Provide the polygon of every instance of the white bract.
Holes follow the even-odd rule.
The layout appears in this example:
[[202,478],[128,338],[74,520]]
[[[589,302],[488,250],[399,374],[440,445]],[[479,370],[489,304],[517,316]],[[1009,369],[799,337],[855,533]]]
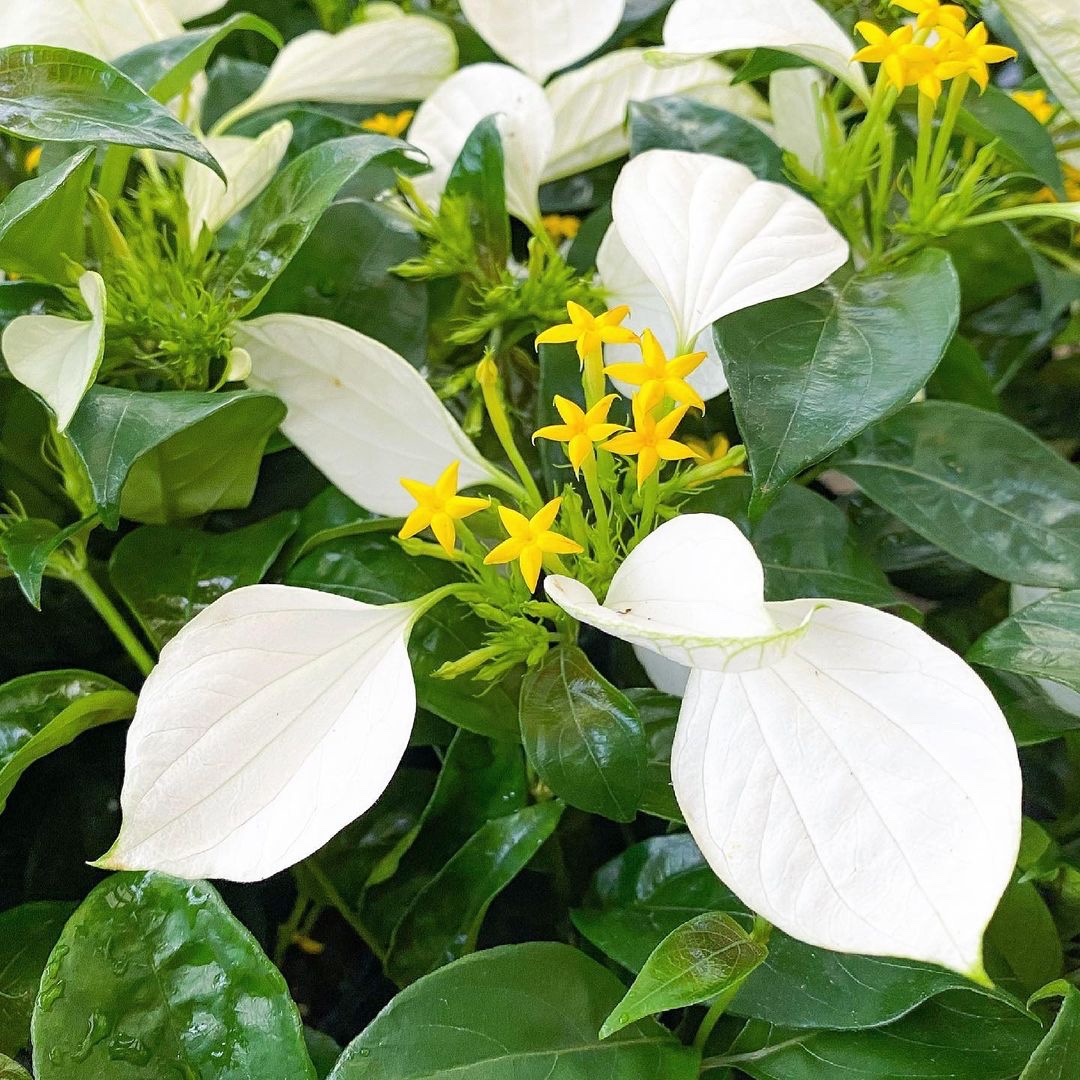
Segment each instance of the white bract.
[[197,243],[203,227],[215,233],[235,214],[248,205],[263,191],[273,177],[287,150],[293,134],[292,124],[282,120],[254,138],[235,136],[217,136],[204,139],[204,143],[225,172],[227,185],[209,168],[191,160],[184,160],[183,191],[188,210],[188,218],[191,240]]
[[539,82],[543,82],[554,72],[570,66],[595,51],[609,39],[619,25],[625,6],[625,0],[518,0],[461,0],[461,10],[470,24],[495,52]]
[[168,5],[180,21],[187,22],[206,16],[224,7],[227,0],[167,0]]
[[1080,122],[1080,8],[1074,0],[1000,0],[1000,6],[1052,92],[1074,119]]
[[373,804],[389,782],[407,746],[415,714],[415,692],[406,645],[417,605],[374,606],[312,590],[259,584],[229,593],[201,612],[162,650],[160,661],[144,685],[128,738],[122,795],[123,825],[116,843],[98,865],[108,869],[156,869],[188,878],[263,879],[307,857]]
[[671,780],[688,827],[712,868],[752,909],[800,940],[837,951],[908,957],[979,975],[982,934],[1012,873],[1019,844],[1021,781],[1014,743],[1001,711],[981,681],[961,659],[911,624],[872,608],[828,599],[764,603],[762,569],[749,543],[731,521],[710,515],[684,515],[665,524],[642,542],[619,568],[603,606],[581,584],[564,577],[547,578],[547,595],[577,619],[692,667],[673,746]]
[[432,485],[452,462],[460,461],[459,486],[504,482],[502,475],[480,454],[419,372],[389,347],[350,328],[325,319],[292,314],[275,314],[236,324],[234,342],[250,356],[252,372],[247,381],[252,387],[270,391],[282,400],[289,410],[281,429],[337,487],[369,511],[401,517],[415,508],[415,502],[399,483],[402,476]]
[[12,375],[42,398],[56,416],[57,429],[62,432],[66,429],[86,392],[93,383],[102,360],[105,340],[106,288],[103,279],[96,272],[87,271],[78,279],[79,290],[91,316],[89,320],[79,320],[51,315],[24,315],[12,320],[3,333],[2,346],[3,356]]
[[824,176],[824,150],[818,104],[825,91],[825,81],[820,73],[810,68],[800,69],[785,69],[773,72],[770,78],[769,100],[772,112],[773,129],[776,141],[781,148],[794,154],[802,166],[818,177]]
[[869,91],[864,72],[859,64],[852,61],[856,47],[828,13],[812,0],[785,0],[781,3],[764,3],[758,0],[675,0],[664,23],[662,50],[656,50],[660,57],[684,58],[765,47],[789,52],[823,68],[847,83],[860,95],[868,97]]
[[40,44],[67,48],[110,60],[155,41],[163,40],[184,32],[180,21],[168,0],[8,0],[0,6],[0,47],[21,44]]

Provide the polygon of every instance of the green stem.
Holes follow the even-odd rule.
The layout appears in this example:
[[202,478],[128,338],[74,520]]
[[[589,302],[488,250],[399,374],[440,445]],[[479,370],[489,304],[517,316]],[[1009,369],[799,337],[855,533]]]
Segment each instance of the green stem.
[[723,991],[714,1001],[700,1025],[694,1039],[693,1046],[699,1053],[703,1053],[708,1040],[716,1025],[723,1015],[745,980],[739,979]]
[[70,579],[108,626],[143,675],[148,676],[154,667],[155,661],[139,640],[113,602],[99,585],[89,570],[82,570],[72,575]]
[[612,556],[614,552],[612,543],[610,521],[605,498],[600,487],[595,453],[592,451],[582,466],[582,472],[596,519],[595,531],[599,540],[598,546],[605,556]]
[[962,75],[956,78],[951,86],[943,118],[937,134],[928,175],[935,186],[935,196],[942,179],[942,174],[952,136],[970,80],[970,76]]
[[[478,369],[478,381],[481,387],[484,403],[494,430],[507,457],[521,481],[529,500],[537,510],[545,502],[537,485],[514,439],[510,421],[498,384],[498,378],[493,359],[487,356]],[[490,368],[480,371],[486,364],[490,364]]]
[[913,171],[913,185],[912,202],[920,208],[925,209],[935,201],[927,191],[929,166],[933,141],[933,119],[936,109],[936,102],[928,96],[920,92],[918,100],[918,126],[916,158]]
[[107,150],[101,169],[97,189],[110,206],[115,205],[122,194],[133,149],[115,144]]
[[652,528],[659,497],[659,466],[648,478],[642,486],[641,498],[642,508],[638,526],[635,532],[635,544],[648,535]]
[[285,923],[279,925],[273,959],[274,963],[279,969],[282,965],[289,948],[300,928],[301,922],[309,905],[310,901],[305,893],[300,892],[288,919]]
[[583,362],[583,377],[582,381],[585,394],[586,410],[593,408],[604,396],[605,390],[605,382],[603,352],[602,347],[588,353]]

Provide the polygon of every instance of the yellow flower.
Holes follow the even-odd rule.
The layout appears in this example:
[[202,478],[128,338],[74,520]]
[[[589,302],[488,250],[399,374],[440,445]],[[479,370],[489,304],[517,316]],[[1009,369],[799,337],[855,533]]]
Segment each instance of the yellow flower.
[[42,145],[38,145],[31,148],[26,155],[24,162],[25,170],[27,174],[34,173],[39,167],[42,156]]
[[917,83],[924,77],[927,68],[937,65],[938,59],[932,50],[923,45],[914,43],[915,28],[910,25],[903,26],[889,34],[875,24],[867,21],[861,21],[856,24],[856,30],[869,44],[854,55],[853,59],[862,62],[878,63],[882,66],[890,83],[898,90]]
[[567,455],[575,472],[579,472],[582,465],[592,454],[594,444],[609,438],[618,431],[624,430],[623,425],[607,422],[607,415],[612,404],[619,395],[611,394],[603,398],[587,412],[576,403],[558,394],[554,399],[554,403],[564,423],[542,427],[534,433],[533,440],[540,438],[567,443]]
[[637,483],[638,489],[655,472],[661,461],[674,461],[698,457],[697,451],[673,439],[674,432],[690,407],[683,404],[658,421],[654,418],[650,407],[643,406],[640,393],[632,401],[634,430],[615,436],[600,448],[621,456],[637,456]]
[[[694,437],[688,437],[684,439],[685,444],[696,452],[701,464],[708,464],[722,459],[727,455],[731,448],[730,440],[723,434],[717,434],[707,441]],[[720,477],[726,477],[746,475],[745,465],[737,465],[730,468],[721,473]]]
[[638,341],[637,335],[630,330],[619,325],[629,314],[629,309],[625,304],[595,317],[582,306],[572,301],[567,301],[567,310],[570,321],[550,328],[536,337],[536,344],[576,342],[578,357],[583,363],[587,356],[600,350],[603,344],[632,344]]
[[497,545],[483,560],[489,565],[507,563],[517,560],[524,579],[530,590],[535,591],[545,554],[576,554],[582,552],[582,547],[574,541],[551,530],[561,505],[561,498],[555,498],[538,511],[531,519],[514,510],[501,506],[498,513],[510,538]]
[[1011,95],[1012,99],[1034,116],[1040,123],[1045,125],[1052,117],[1055,111],[1054,105],[1049,101],[1045,90],[1040,89],[1031,91],[1025,91],[1021,90],[1013,91]]
[[572,240],[577,237],[582,223],[578,217],[568,215],[550,214],[541,218],[544,229],[554,242],[558,242],[564,239]]
[[687,353],[668,360],[662,347],[651,330],[645,330],[640,341],[642,359],[641,363],[619,363],[605,367],[604,371],[608,376],[641,388],[638,394],[643,410],[651,409],[667,398],[704,411],[704,399],[684,380],[705,360],[706,352]]
[[404,110],[393,116],[380,112],[360,123],[360,127],[367,131],[384,135],[395,138],[400,136],[406,131],[414,116],[414,110]]
[[917,16],[916,23],[917,28],[922,30],[939,29],[961,36],[965,35],[966,13],[963,8],[955,5],[943,4],[938,0],[893,0],[894,4]]
[[486,499],[457,496],[459,462],[455,461],[443,472],[433,486],[402,477],[401,484],[418,503],[417,508],[410,513],[398,535],[401,539],[408,539],[430,527],[441,547],[449,554],[453,553],[456,543],[456,533],[455,522],[488,507],[491,502]]
[[937,71],[942,78],[948,79],[965,74],[970,75],[982,91],[986,89],[989,81],[988,65],[1005,61],[1017,57],[1016,51],[1005,46],[988,44],[988,31],[984,23],[979,22],[963,37],[946,36],[940,44],[941,63]]
[[1080,169],[1066,163],[1063,166],[1065,181],[1066,200],[1072,202],[1080,202]]

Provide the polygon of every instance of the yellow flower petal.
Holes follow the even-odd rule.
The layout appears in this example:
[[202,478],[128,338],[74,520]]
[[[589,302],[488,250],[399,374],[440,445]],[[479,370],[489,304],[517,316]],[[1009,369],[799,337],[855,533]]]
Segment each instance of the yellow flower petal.
[[526,584],[531,592],[535,591],[542,566],[543,554],[540,548],[535,544],[530,544],[521,551],[519,558],[519,566]]

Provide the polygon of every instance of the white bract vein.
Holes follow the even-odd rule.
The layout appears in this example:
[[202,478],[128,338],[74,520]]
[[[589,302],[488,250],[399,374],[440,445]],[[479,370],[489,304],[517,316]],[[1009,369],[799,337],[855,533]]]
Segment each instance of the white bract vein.
[[541,83],[556,71],[568,67],[592,53],[607,41],[619,25],[625,6],[625,0],[537,0],[461,0],[461,10],[470,24],[496,53]]
[[71,49],[109,60],[153,42],[176,36],[184,31],[180,20],[166,0],[11,0],[0,6],[0,47],[21,44],[41,44]]
[[102,360],[105,340],[106,288],[104,281],[96,272],[87,271],[78,279],[79,290],[91,316],[90,320],[79,320],[51,315],[26,315],[17,317],[5,329],[2,339],[2,351],[9,370],[15,378],[40,396],[55,414],[58,431],[63,432],[69,424],[86,392],[93,383]]
[[765,47],[785,51],[801,57],[837,76],[865,98],[870,94],[862,66],[851,60],[857,48],[827,12],[812,0],[786,0],[782,3],[763,3],[757,0],[675,0],[666,19],[663,32],[663,49],[654,51],[661,57],[676,59]]
[[848,245],[815,204],[781,184],[759,180],[744,165],[711,155],[667,150],[649,150],[631,160],[622,171],[612,196],[613,221],[626,250],[660,294],[670,311],[680,349],[690,350],[703,330],[727,314],[773,299],[798,293],[821,283],[848,260]]
[[415,713],[415,691],[406,645],[417,605],[373,606],[345,598],[288,586],[258,585],[232,591],[201,612],[163,649],[160,661],[144,685],[128,738],[122,795],[123,825],[116,843],[98,865],[111,869],[154,869],[189,878],[222,878],[238,881],[261,880],[307,857],[373,804],[388,784],[407,746]]
[[959,657],[907,622],[868,607],[829,599],[764,603],[761,563],[733,522],[711,515],[685,515],[663,525],[632,552],[617,573],[603,606],[583,585],[564,577],[547,578],[548,596],[581,621],[691,667],[672,754],[672,783],[688,828],[712,868],[751,908],[794,937],[837,951],[909,957],[981,976],[981,936],[1011,876],[1019,846],[1021,781],[1014,743],[1001,711],[979,678]]
[[460,487],[500,482],[500,474],[480,454],[422,376],[401,356],[381,343],[341,324],[320,318],[291,314],[275,314],[236,324],[234,342],[251,356],[250,386],[276,394],[289,410],[281,429],[338,488],[361,505],[380,514],[403,516],[415,508],[415,502],[399,483],[402,476],[432,485],[452,462],[460,461]]

